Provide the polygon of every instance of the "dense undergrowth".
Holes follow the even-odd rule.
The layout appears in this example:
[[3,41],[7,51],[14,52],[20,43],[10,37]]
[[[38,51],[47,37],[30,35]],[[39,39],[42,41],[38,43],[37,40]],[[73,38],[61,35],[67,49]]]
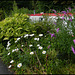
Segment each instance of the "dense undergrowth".
[[[75,16],[73,19],[72,17],[68,15],[69,16],[67,20],[66,14],[64,17],[65,18],[58,18],[56,22],[47,21],[48,19],[47,17],[44,21],[32,23],[31,21],[30,23],[29,17],[28,15],[21,13],[15,13],[9,17],[6,18],[0,22],[0,56],[4,62],[7,66],[10,71],[12,71],[16,74],[75,74],[75,49],[74,51],[75,45]],[[65,14],[67,13],[63,13]]]

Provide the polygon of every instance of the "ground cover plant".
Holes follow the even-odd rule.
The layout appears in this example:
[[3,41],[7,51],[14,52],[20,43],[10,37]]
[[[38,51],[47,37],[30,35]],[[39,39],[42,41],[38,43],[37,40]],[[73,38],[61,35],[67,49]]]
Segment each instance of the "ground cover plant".
[[44,19],[44,21],[37,22],[33,23],[29,21],[29,16],[25,14],[21,13],[23,14],[18,13],[14,14],[10,17],[5,18],[4,20],[0,22],[0,47],[0,55],[2,59],[9,69],[15,73],[13,74],[75,74],[75,49],[74,51],[75,45],[75,16],[73,19],[71,15],[70,15],[67,20],[66,14],[66,11],[61,12],[65,14],[65,16],[61,18],[59,18],[54,22],[48,21],[47,15]]

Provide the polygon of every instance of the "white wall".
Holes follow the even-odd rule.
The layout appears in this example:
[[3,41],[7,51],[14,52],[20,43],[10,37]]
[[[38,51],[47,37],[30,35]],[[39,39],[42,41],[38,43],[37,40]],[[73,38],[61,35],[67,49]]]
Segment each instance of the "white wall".
[[[39,21],[41,17],[42,19],[43,17],[43,16],[30,16],[31,21]],[[56,22],[57,20],[55,19],[59,19],[58,18],[57,16],[49,16],[49,19],[47,20],[51,20]],[[69,17],[66,18],[65,16],[65,20],[69,20]],[[60,17],[59,15],[59,18],[60,18],[64,17],[62,16]],[[73,15],[71,18],[74,19]],[[44,20],[44,19],[43,18],[43,20]]]

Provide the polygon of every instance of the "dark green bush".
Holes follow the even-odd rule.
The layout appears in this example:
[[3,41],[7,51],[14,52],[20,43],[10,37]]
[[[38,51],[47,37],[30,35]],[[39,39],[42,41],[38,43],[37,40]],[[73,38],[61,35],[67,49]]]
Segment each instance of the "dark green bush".
[[3,10],[0,9],[0,21],[1,21],[5,18]]

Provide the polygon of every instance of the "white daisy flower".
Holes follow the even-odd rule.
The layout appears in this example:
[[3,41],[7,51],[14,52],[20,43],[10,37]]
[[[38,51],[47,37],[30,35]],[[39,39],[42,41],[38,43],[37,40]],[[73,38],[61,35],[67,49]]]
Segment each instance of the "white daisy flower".
[[34,40],[37,40],[37,38],[34,38]]
[[17,38],[17,41],[21,39],[19,38]]
[[10,55],[10,51],[9,53],[6,55]]
[[30,55],[33,55],[34,53],[35,52],[30,52]]
[[10,46],[10,41],[9,42],[8,40],[7,45]]
[[43,49],[43,47],[39,46],[38,49]]
[[67,17],[67,20],[69,20],[69,17]]
[[30,34],[29,36],[34,36],[34,34]]
[[13,63],[14,61],[15,60],[11,60],[10,63]]
[[73,15],[72,18],[73,19],[74,19]]
[[39,36],[43,36],[43,34],[39,34]]
[[32,44],[28,46],[30,47],[34,46],[32,45]]
[[37,46],[40,46],[40,44],[37,44]]
[[30,36],[27,34],[25,34],[24,38]]
[[16,53],[19,49],[17,49],[19,48],[15,49]]
[[39,41],[39,38],[37,38],[37,41]]
[[63,24],[67,25],[67,22],[65,21],[63,21]]
[[35,38],[33,39],[39,41],[39,38]]
[[45,35],[45,37],[46,37],[46,36]]
[[10,43],[8,43],[7,46],[8,48],[10,45]]
[[11,45],[9,40],[7,43],[7,47],[9,47]]
[[15,44],[17,41],[16,39]]
[[12,65],[9,65],[8,68],[11,68]]
[[15,50],[12,50],[12,52],[15,52]]
[[26,36],[29,36],[27,33]]
[[64,27],[67,28],[67,26]]
[[6,47],[7,50],[11,49],[9,48],[11,47]]
[[23,47],[25,45],[20,45]]
[[46,51],[43,51],[42,54],[46,54]]
[[19,63],[17,66],[19,69],[22,65],[22,63]]

